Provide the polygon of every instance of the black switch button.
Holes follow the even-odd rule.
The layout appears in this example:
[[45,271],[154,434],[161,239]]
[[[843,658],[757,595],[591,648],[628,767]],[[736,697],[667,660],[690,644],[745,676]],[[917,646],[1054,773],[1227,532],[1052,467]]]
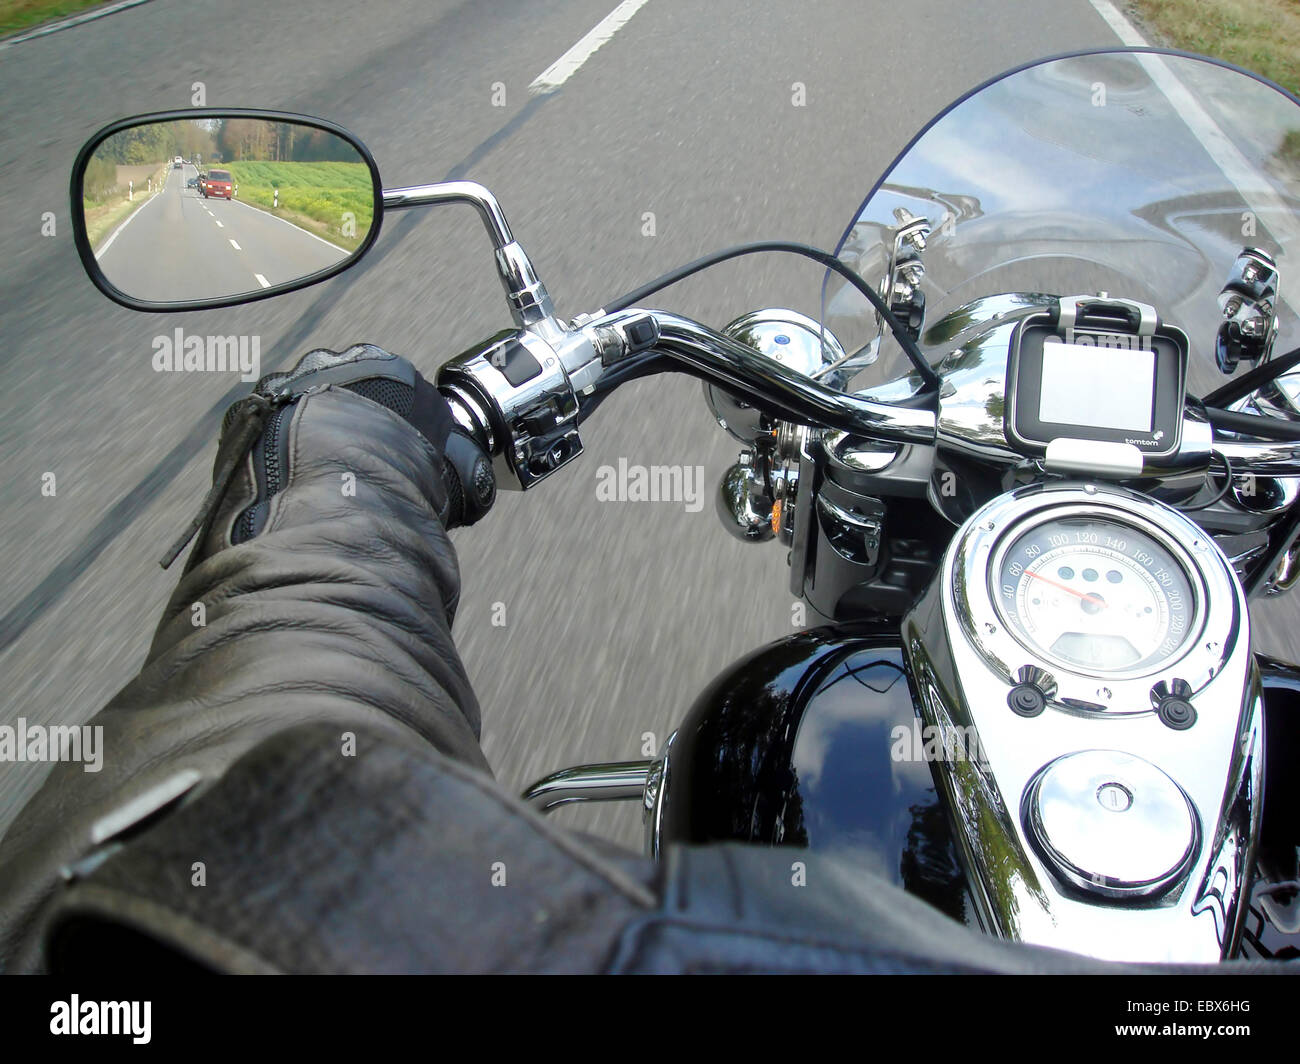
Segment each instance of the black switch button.
[[653,345],[658,338],[658,332],[656,324],[648,315],[637,319],[625,326],[624,331],[630,347],[632,351],[640,351]]
[[542,366],[532,354],[521,344],[512,340],[503,344],[501,348],[491,354],[488,359],[491,364],[499,368],[512,386],[519,387],[542,373]]

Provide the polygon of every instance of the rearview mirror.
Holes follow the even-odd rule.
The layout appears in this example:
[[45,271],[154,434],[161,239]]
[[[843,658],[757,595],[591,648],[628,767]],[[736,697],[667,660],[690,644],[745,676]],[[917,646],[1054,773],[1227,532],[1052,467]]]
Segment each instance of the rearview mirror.
[[80,257],[95,284],[116,302],[141,310],[172,310],[224,306],[258,299],[322,281],[348,267],[369,249],[380,229],[383,190],[373,159],[363,145],[341,128],[314,118],[261,111],[196,109],[127,119],[100,130],[80,152],[74,166],[71,190],[75,237]]

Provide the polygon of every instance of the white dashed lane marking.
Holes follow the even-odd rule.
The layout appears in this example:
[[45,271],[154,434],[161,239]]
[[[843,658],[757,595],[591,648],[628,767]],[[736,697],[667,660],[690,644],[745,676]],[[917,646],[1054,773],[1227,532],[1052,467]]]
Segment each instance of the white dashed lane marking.
[[648,0],[624,0],[619,5],[532,82],[529,86],[529,93],[536,95],[542,95],[556,91],[562,85],[645,4]]

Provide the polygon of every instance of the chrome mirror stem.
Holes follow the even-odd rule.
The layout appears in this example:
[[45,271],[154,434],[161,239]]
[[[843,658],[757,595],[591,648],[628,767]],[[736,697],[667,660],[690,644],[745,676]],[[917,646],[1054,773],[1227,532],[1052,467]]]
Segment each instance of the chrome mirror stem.
[[523,249],[514,238],[499,202],[487,188],[475,182],[456,181],[383,190],[383,203],[386,211],[443,203],[467,203],[475,207],[493,243],[498,272],[516,325],[525,329],[541,326],[544,332],[561,332],[550,297]]

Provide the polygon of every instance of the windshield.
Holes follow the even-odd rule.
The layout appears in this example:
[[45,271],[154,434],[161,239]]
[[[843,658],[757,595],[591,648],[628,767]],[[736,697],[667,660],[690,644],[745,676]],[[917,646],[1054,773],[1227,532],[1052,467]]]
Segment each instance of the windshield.
[[[836,249],[837,256],[878,287],[888,272],[896,233],[909,217],[927,219],[921,288],[927,302],[920,346],[931,362],[952,350],[980,313],[946,316],[978,299],[1007,293],[1092,294],[1099,292],[1152,304],[1165,321],[1186,331],[1193,351],[1188,390],[1202,395],[1226,380],[1214,364],[1214,340],[1221,318],[1218,295],[1243,247],[1261,248],[1276,257],[1280,275],[1278,354],[1300,345],[1294,307],[1300,306],[1300,271],[1290,252],[1296,244],[1300,181],[1300,104],[1271,85],[1213,61],[1151,50],[1121,50],[1049,60],[1004,76],[959,102],[933,122],[902,155],[861,206]],[[876,336],[874,314],[861,295],[830,274],[822,296],[824,325],[852,352]],[[883,344],[877,363],[852,383],[856,389],[901,376],[909,369],[892,337]]]

